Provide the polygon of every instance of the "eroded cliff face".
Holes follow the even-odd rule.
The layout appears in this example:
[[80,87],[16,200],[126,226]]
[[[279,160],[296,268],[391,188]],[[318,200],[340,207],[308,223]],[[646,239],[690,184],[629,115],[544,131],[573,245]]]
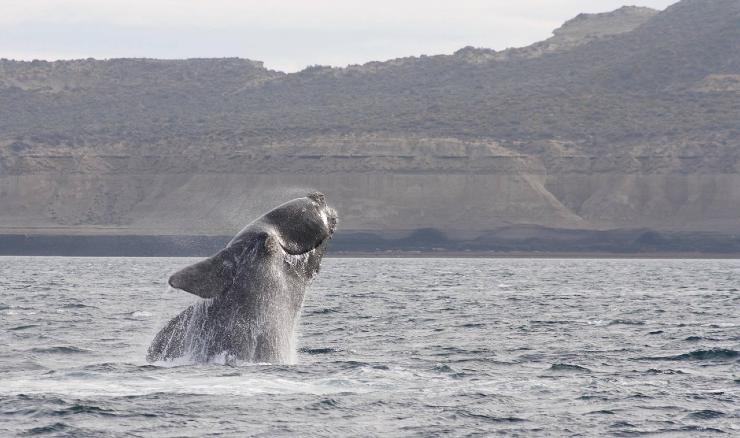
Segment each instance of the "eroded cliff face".
[[316,189],[325,192],[339,208],[342,231],[371,231],[395,237],[426,227],[465,239],[508,226],[533,225],[562,229],[646,229],[740,233],[740,87],[740,3],[735,0],[684,0],[660,13],[642,8],[623,8],[608,14],[582,15],[566,23],[552,38],[525,48],[502,51],[467,48],[450,55],[400,59],[343,68],[315,67],[291,75],[265,69],[260,62],[236,59],[21,62],[0,60],[0,233],[91,234],[232,234],[250,220],[278,203]]
[[273,205],[316,189],[326,192],[342,214],[342,229],[395,235],[421,228],[437,228],[452,236],[471,237],[477,233],[512,225],[530,224],[556,228],[591,229],[630,228],[740,232],[740,161],[732,151],[721,151],[715,163],[709,155],[690,155],[690,144],[682,148],[651,145],[652,155],[644,155],[645,144],[636,145],[618,155],[585,155],[578,145],[552,141],[507,145],[494,141],[465,141],[447,138],[430,139],[374,135],[312,138],[300,143],[285,143],[215,154],[208,148],[191,154],[145,155],[124,154],[118,146],[109,151],[84,147],[50,154],[49,146],[4,155],[0,189],[0,225],[6,232],[172,234],[230,234]]

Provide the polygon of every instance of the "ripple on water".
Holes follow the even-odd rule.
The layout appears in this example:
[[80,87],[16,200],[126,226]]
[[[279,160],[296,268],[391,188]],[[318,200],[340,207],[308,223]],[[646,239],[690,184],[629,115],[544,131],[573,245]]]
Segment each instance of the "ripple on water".
[[61,307],[61,308],[66,309],[77,309],[86,308],[97,309],[97,307],[95,306],[79,303],[69,303],[62,306]]
[[726,361],[740,357],[740,352],[731,349],[719,348],[713,348],[711,349],[701,349],[677,355],[668,356],[646,357],[640,358],[640,360],[671,361]]
[[39,325],[37,324],[28,324],[26,325],[22,325],[9,328],[8,330],[13,331],[20,331],[29,329],[37,327],[39,327]]
[[326,315],[334,313],[338,313],[339,311],[338,309],[330,308],[321,308],[323,309],[310,310],[304,313],[304,316],[315,315]]
[[308,347],[303,347],[298,350],[299,352],[311,355],[321,355],[328,354],[339,353],[343,351],[342,349],[334,347],[318,347],[314,348]]
[[456,410],[455,414],[465,418],[470,418],[478,420],[482,420],[487,422],[496,423],[519,423],[526,422],[526,419],[512,416],[500,416],[489,414],[482,413],[478,413],[467,410],[461,410]]
[[645,321],[637,320],[617,319],[609,322],[607,325],[611,326],[616,325],[634,325],[641,326],[646,324],[646,322]]
[[49,347],[36,347],[29,350],[34,353],[49,354],[88,354],[92,352],[91,350],[81,348],[73,346],[53,346]]
[[114,410],[92,405],[80,404],[72,404],[71,406],[56,410],[49,413],[49,415],[56,416],[69,416],[83,414],[90,414],[96,416],[117,416]]
[[570,364],[562,363],[557,363],[552,365],[549,369],[549,371],[567,372],[578,373],[591,373],[590,369],[582,366]]
[[27,430],[26,435],[32,436],[39,435],[56,434],[54,433],[67,432],[71,433],[77,429],[65,423],[60,422],[56,422],[48,425],[35,427]]
[[0,420],[0,436],[201,436],[205,432],[223,436],[260,435],[428,436],[435,435],[603,436],[653,434],[693,436],[737,432],[735,405],[740,376],[735,372],[740,356],[736,345],[740,316],[732,311],[740,298],[736,293],[740,261],[671,260],[667,261],[484,259],[328,259],[308,293],[298,335],[297,364],[169,363],[145,364],[145,352],[155,332],[177,312],[196,301],[198,297],[166,289],[167,276],[192,260],[156,258],[86,259],[37,257],[0,259]]
[[615,411],[611,410],[594,410],[596,411],[592,411],[588,412],[588,414],[593,415],[615,415],[616,413]]
[[327,398],[314,403],[312,403],[305,407],[305,409],[310,410],[317,410],[321,411],[326,410],[333,410],[338,408],[340,404],[337,400],[331,398]]
[[680,370],[666,369],[658,369],[653,368],[646,370],[645,373],[650,374],[656,374],[654,375],[661,374],[669,375],[680,374],[686,374],[685,372]]
[[686,417],[694,419],[699,419],[704,420],[717,418],[722,417],[726,415],[724,412],[712,410],[701,410],[699,411],[692,412]]

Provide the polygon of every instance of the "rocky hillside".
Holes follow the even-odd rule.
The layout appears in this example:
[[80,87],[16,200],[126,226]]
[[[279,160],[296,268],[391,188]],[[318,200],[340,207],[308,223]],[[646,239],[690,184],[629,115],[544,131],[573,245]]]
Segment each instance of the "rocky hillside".
[[238,59],[147,60],[133,59],[20,62],[0,59],[0,234],[231,234],[256,214],[278,202],[312,189],[324,190],[338,206],[344,231],[366,231],[398,237],[416,230],[434,228],[453,238],[467,238],[512,226],[591,230],[648,228],[663,231],[740,233],[740,0],[683,0],[661,12],[628,6],[609,13],[579,15],[555,31],[552,38],[528,47],[499,51],[468,47],[450,55],[413,57],[339,68],[314,66],[292,75],[268,70],[260,62]]

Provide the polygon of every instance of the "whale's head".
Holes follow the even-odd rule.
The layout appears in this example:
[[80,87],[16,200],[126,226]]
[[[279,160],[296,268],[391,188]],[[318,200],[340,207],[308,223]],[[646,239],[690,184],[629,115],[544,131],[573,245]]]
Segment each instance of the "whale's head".
[[270,276],[275,276],[275,269],[290,275],[293,280],[303,281],[311,279],[319,270],[320,263],[328,243],[335,231],[337,224],[337,212],[327,204],[326,197],[321,193],[315,192],[303,197],[289,201],[273,209],[248,225],[229,242],[225,249],[207,259],[178,271],[170,277],[169,283],[172,287],[183,290],[205,298],[213,298],[223,294],[241,279],[248,281],[258,281]]
[[292,200],[277,207],[263,216],[260,221],[269,226],[265,229],[286,254],[297,256],[323,249],[326,243],[332,236],[336,228],[337,220],[336,211],[327,204],[325,196],[321,193],[315,192],[309,194],[305,197]]
[[310,279],[318,272],[321,260],[326,249],[328,242],[333,236],[337,223],[337,212],[327,204],[326,197],[321,193],[315,192],[309,194],[305,197],[292,200],[277,207],[265,215],[256,222],[262,222],[265,226],[265,245],[268,252],[282,261],[287,271],[301,279]]

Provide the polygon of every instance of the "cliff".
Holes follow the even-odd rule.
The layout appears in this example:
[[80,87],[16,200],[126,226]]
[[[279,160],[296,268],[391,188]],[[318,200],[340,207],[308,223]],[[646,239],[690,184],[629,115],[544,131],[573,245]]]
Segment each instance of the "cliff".
[[454,239],[466,239],[515,225],[567,230],[646,229],[669,232],[740,233],[740,2],[733,0],[684,0],[660,12],[644,8],[622,8],[610,13],[577,16],[555,31],[552,38],[529,47],[500,51],[467,47],[451,55],[413,57],[339,68],[315,66],[291,75],[267,69],[259,62],[240,59],[149,60],[132,59],[20,62],[0,59],[0,234],[30,234],[228,235],[272,205],[315,188],[324,191],[340,210],[342,230],[399,237],[419,229],[437,229]]

